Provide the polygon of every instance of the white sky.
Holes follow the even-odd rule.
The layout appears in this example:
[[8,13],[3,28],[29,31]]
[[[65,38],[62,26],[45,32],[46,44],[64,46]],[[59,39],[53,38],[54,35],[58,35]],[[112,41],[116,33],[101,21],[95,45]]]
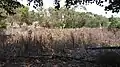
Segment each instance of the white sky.
[[[114,14],[110,12],[107,12],[107,14],[105,14],[104,7],[101,7],[95,4],[90,4],[92,5],[87,5],[86,8],[87,8],[87,12],[91,12],[96,14],[101,15],[108,17],[112,16],[111,15],[115,16],[120,17],[120,13],[116,14],[118,13],[114,13]],[[43,0],[44,5],[42,6],[45,8],[53,7],[54,0]],[[62,7],[64,5],[64,1],[66,0],[60,0],[62,1],[60,2]],[[27,0],[22,0],[24,1],[21,1],[21,3],[26,4],[27,2]],[[33,8],[31,4],[30,9],[31,10],[35,9]],[[77,11],[81,11],[78,7]],[[107,3],[104,3],[104,5],[107,5]],[[19,0],[19,1],[20,1],[20,0]]]

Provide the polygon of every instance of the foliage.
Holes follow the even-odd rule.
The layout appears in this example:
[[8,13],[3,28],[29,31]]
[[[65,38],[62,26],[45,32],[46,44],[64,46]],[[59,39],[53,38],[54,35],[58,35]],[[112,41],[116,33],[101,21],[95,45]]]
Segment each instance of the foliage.
[[120,28],[120,19],[119,21],[120,18],[114,18],[113,16],[109,18],[110,23],[111,22],[109,26],[109,28]]
[[19,24],[20,26],[24,23],[28,24],[29,25],[34,24],[32,23],[37,21],[38,22],[40,26],[51,28],[75,28],[88,27],[93,28],[97,27],[100,28],[98,27],[113,28],[120,28],[120,22],[119,18],[113,18],[115,17],[107,18],[106,17],[99,15],[88,12],[87,13],[83,12],[77,12],[73,9],[69,9],[69,10],[64,7],[61,7],[60,10],[56,10],[56,9],[50,7],[49,9],[43,9],[38,12],[30,11],[29,11],[28,7],[21,7],[16,9],[16,14],[12,16],[8,16],[7,20],[6,18],[7,22],[7,23],[11,23],[12,24],[13,22]]
[[36,19],[37,21],[37,16],[35,12],[33,11],[29,11],[29,8],[27,7],[22,7],[20,8],[19,8],[16,10],[17,14],[16,14],[12,17],[17,18],[15,20],[20,22],[19,25],[23,25],[21,24],[25,23],[29,25],[31,25],[33,21],[34,22]]
[[[75,5],[75,6],[79,4],[79,5],[84,4],[90,4],[95,3],[100,6],[104,6],[105,5],[101,5],[105,2],[109,2],[109,5],[105,7],[106,12],[107,11],[112,10],[112,12],[119,12],[120,8],[120,1],[118,0],[65,0],[65,4],[66,8],[70,8],[71,5]],[[17,7],[22,7],[23,5],[17,0],[1,0],[0,3],[0,8],[2,8],[7,11],[7,13],[11,14],[15,14],[14,9],[19,8]],[[37,9],[37,7],[42,7],[44,3],[43,4],[43,0],[27,0],[28,2],[27,6],[28,5],[29,7],[31,3],[34,3],[33,7]],[[60,7],[60,0],[54,0],[55,5],[56,3],[55,8],[59,9]]]
[[24,7],[22,6],[24,5],[20,4],[21,3],[15,0],[1,0],[0,3],[0,8],[5,9],[3,10],[7,11],[8,14],[15,14],[14,9],[18,8],[19,7]]
[[[113,14],[115,12],[119,12],[120,8],[120,1],[118,0],[65,0],[65,4],[66,8],[70,8],[71,5],[75,5],[75,6],[79,4],[79,5],[84,4],[88,4],[86,5],[90,4],[95,3],[100,6],[103,7],[104,5],[103,4],[104,2],[108,2],[110,4],[106,6],[105,7],[106,12],[107,11],[112,10]],[[33,7],[35,8],[39,6],[39,7],[42,6],[43,6],[43,0],[28,0],[29,2],[29,4],[34,1],[34,6]],[[58,9],[60,8],[60,0],[54,0],[55,5],[56,3],[55,8]]]
[[[66,8],[70,8],[72,6],[70,5],[75,5],[75,6],[79,4],[79,5],[84,4],[88,4],[86,5],[90,4],[95,3],[100,6],[103,7],[104,5],[103,4],[104,2],[108,2],[110,4],[106,6],[105,5],[105,9],[106,11],[110,11],[110,10],[114,13],[115,12],[119,12],[120,8],[120,1],[118,0],[65,0],[65,4]],[[58,7],[59,5],[58,6],[59,0],[55,0],[55,2],[57,5]],[[59,6],[57,9],[60,8]],[[55,7],[56,7],[56,6],[55,5]]]
[[[70,5],[75,5],[75,6],[79,4],[79,5],[84,4],[88,4],[86,5],[90,4],[95,3],[100,6],[103,7],[104,5],[103,4],[104,2],[108,2],[110,4],[106,6],[105,7],[106,12],[107,11],[112,10],[112,12],[119,12],[120,8],[120,1],[118,0],[65,0],[65,4],[66,8],[70,8],[72,6]],[[34,3],[33,7],[35,7],[33,8],[42,7],[44,3],[43,4],[43,0],[26,0],[28,1],[28,5],[29,5],[33,2]],[[55,5],[56,3],[55,8],[58,9],[60,8],[60,0],[54,0]]]
[[6,29],[7,28],[7,24],[6,24],[5,20],[1,20],[0,23],[0,29]]
[[[104,17],[100,15],[90,13],[90,12],[85,13],[83,12],[77,12],[73,10],[75,9],[71,9],[67,10],[67,9],[63,7],[61,8],[59,9],[61,10],[56,10],[52,8],[49,8],[47,12],[47,10],[44,10],[45,14],[43,14],[44,16],[44,20],[43,20],[45,23],[45,19],[49,21],[48,23],[51,22],[52,22],[52,23],[55,27],[59,27],[60,29],[60,27],[65,28],[74,28],[89,27],[93,28],[96,27],[107,27],[105,28],[110,27],[111,24],[108,22],[116,23],[111,21],[110,22],[109,18]],[[119,18],[113,20],[119,22],[120,20],[118,20]],[[118,27],[119,25],[118,24],[120,23],[117,23]],[[47,14],[48,11],[48,16]]]

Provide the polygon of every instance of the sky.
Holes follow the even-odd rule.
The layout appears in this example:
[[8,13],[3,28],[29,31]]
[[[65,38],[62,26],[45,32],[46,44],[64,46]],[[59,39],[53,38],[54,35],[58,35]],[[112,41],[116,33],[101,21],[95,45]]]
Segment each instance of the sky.
[[[106,15],[106,12],[105,14],[104,7],[101,7],[95,4],[91,4],[89,5],[84,5],[86,8],[88,13],[89,12],[91,12],[95,14],[102,15],[107,17],[111,17],[111,15],[115,16],[116,17],[120,17],[120,13],[116,14],[118,13],[113,13],[109,11],[109,13],[108,11]],[[48,9],[46,8],[53,7],[54,7],[54,3],[53,5],[54,1],[55,0],[43,0],[44,6],[43,4],[43,8]],[[27,4],[27,0],[19,0],[22,4],[26,5]],[[85,12],[83,11],[87,12],[85,10],[80,9],[80,7],[79,7],[75,10],[78,11],[83,12],[81,11]],[[60,0],[61,7],[62,6],[64,5],[64,1],[66,0]],[[34,7],[33,9],[32,5],[31,3],[30,10],[34,10]],[[104,5],[108,5],[108,3],[104,3]]]

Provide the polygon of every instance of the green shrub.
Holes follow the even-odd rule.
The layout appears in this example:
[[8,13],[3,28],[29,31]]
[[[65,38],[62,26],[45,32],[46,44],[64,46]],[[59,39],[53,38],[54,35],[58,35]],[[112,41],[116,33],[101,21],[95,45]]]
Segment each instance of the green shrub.
[[1,20],[0,23],[0,29],[3,28],[1,29],[6,29],[7,27],[7,23],[6,25],[5,21]]

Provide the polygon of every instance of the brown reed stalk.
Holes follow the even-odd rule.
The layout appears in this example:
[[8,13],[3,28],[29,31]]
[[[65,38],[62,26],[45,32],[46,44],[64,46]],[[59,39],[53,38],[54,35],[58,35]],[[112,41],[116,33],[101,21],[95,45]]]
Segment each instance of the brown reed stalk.
[[73,32],[70,33],[70,34],[73,47],[74,49],[75,47],[75,41]]
[[51,32],[49,32],[48,36],[47,34],[48,42],[48,46],[49,52],[50,50],[53,54],[53,48],[52,50],[53,42],[53,38]]

